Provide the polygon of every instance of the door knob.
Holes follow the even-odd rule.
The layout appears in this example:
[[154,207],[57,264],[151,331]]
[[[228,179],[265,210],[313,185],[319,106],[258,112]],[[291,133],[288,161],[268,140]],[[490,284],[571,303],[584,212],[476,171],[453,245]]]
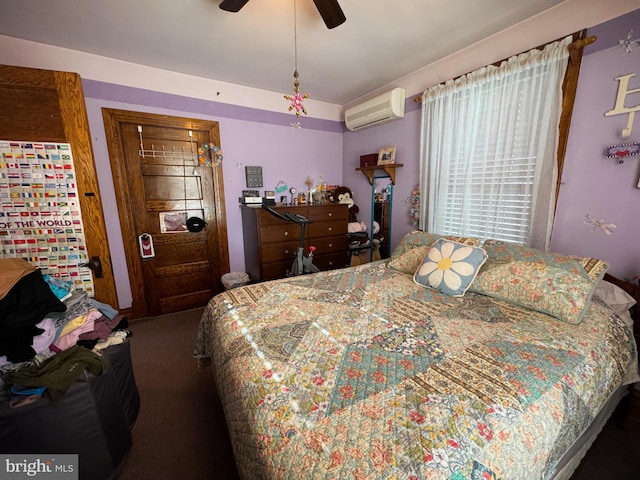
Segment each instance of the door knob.
[[95,278],[103,278],[103,271],[101,263],[101,260],[99,256],[93,256],[89,262],[79,265],[82,267],[86,267],[90,269],[94,274]]

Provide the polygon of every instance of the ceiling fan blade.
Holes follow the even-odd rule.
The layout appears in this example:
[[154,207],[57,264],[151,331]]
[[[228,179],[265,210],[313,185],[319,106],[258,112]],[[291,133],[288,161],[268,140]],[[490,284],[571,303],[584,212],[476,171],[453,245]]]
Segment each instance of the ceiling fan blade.
[[249,0],[223,0],[219,6],[220,9],[231,12],[238,12]]
[[330,29],[334,28],[345,22],[346,18],[337,0],[313,0],[318,10],[326,25]]

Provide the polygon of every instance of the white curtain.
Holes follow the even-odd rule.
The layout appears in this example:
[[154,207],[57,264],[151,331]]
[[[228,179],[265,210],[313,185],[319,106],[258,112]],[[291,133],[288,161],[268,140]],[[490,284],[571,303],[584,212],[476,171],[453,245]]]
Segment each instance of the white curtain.
[[548,248],[553,218],[557,172],[557,153],[558,127],[562,106],[562,84],[568,60],[568,46],[572,39],[568,37],[538,50],[533,50],[505,61],[499,66],[484,67],[462,77],[428,89],[423,97],[420,174],[421,209],[420,228],[434,233],[463,235],[501,239],[544,249]]

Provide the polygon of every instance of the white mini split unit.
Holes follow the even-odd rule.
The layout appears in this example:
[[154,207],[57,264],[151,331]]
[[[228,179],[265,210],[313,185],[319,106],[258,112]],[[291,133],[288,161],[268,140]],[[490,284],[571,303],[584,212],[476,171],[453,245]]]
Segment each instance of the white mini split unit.
[[405,89],[398,87],[388,92],[373,98],[349,109],[345,110],[345,123],[348,129],[354,131],[381,124],[404,117],[405,93]]

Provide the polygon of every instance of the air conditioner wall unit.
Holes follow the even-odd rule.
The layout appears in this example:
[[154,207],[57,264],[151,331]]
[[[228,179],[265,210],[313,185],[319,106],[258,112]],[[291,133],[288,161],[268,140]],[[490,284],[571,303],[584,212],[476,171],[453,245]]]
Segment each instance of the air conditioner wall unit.
[[405,93],[405,89],[399,87],[364,102],[345,111],[345,123],[348,129],[354,131],[380,124],[404,117]]

